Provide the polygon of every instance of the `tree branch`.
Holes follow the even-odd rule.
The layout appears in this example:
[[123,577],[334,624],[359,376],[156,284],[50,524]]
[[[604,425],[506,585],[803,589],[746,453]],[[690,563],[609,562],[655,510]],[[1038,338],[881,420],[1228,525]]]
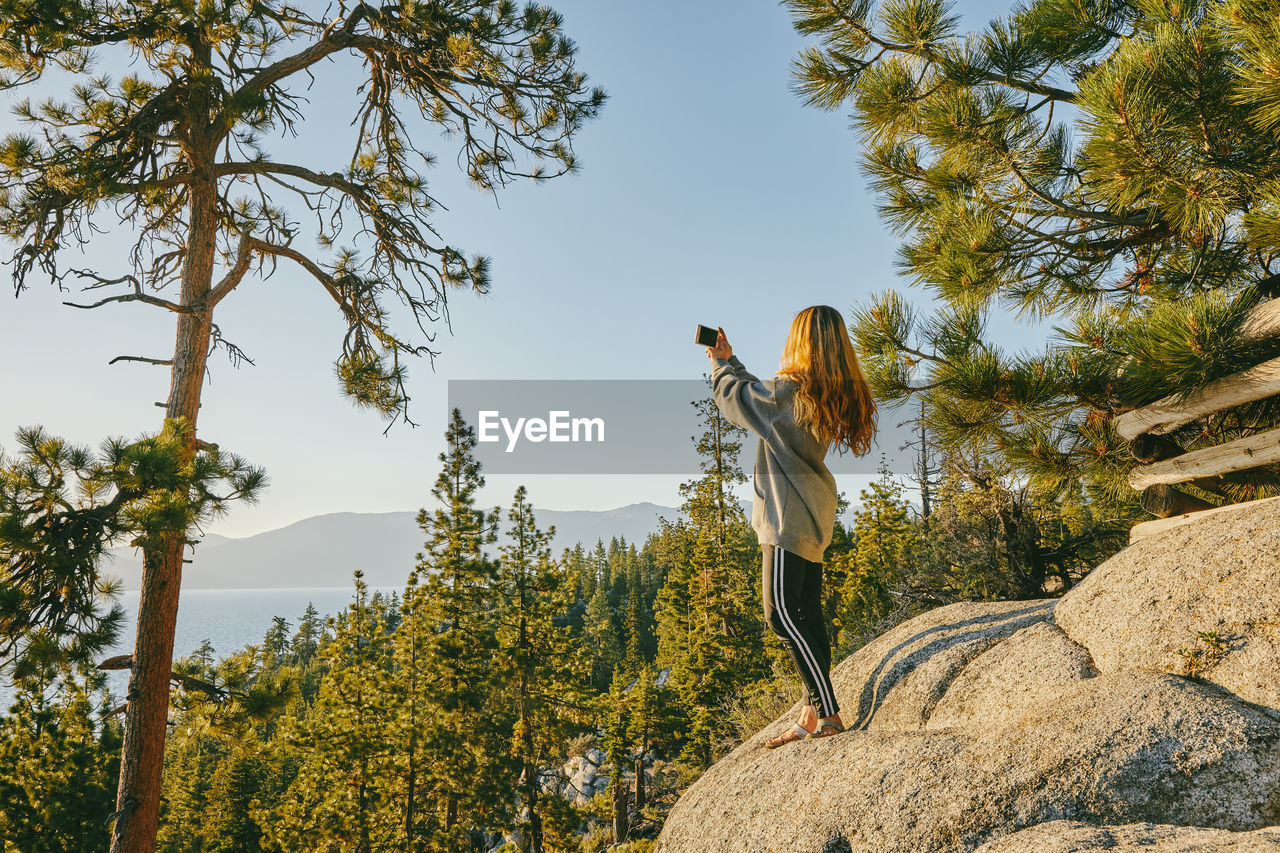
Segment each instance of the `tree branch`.
[[[838,18],[868,41],[884,50],[912,55],[931,63],[939,63],[940,57],[927,46],[895,43],[876,35],[865,24],[850,16],[838,3],[828,0],[828,9]],[[1027,80],[1020,79],[983,70],[977,73],[986,82],[1002,84],[1021,91],[1059,101],[1074,102],[1077,96],[1076,92]]]
[[81,304],[64,300],[63,305],[84,309],[93,309],[110,303],[121,302],[140,302],[169,310],[181,314],[194,315],[198,313],[188,307],[184,306],[156,297],[146,294],[138,292],[131,294],[123,294],[105,298],[93,304]]
[[211,289],[206,299],[206,305],[208,309],[212,309],[238,285],[248,271],[251,263],[253,245],[247,229],[242,234],[233,266],[216,286]]
[[110,360],[109,365],[122,361],[140,362],[155,365],[167,366],[172,364],[172,359],[159,359],[137,356],[120,355]]
[[[173,670],[170,677],[171,681],[186,689],[198,690],[218,701],[223,701],[234,695],[242,696],[245,694],[226,688],[220,687],[210,682]],[[98,664],[97,669],[106,671],[131,669],[133,664],[133,657],[131,653],[111,657]],[[111,713],[121,710],[126,706],[122,705],[115,709]]]
[[268,87],[285,78],[320,61],[327,56],[349,47],[356,27],[368,14],[372,7],[362,3],[352,10],[345,20],[337,19],[330,23],[316,42],[295,54],[284,58],[261,69],[242,86],[235,93],[211,123],[211,128],[217,136],[227,133],[237,123],[240,111],[257,100]]
[[370,193],[366,185],[348,180],[338,173],[318,172],[293,164],[272,162],[265,159],[239,162],[234,161],[218,163],[215,167],[215,173],[219,178],[231,175],[265,175],[280,174],[298,178],[321,187],[336,189],[353,196],[366,196]]
[[262,254],[287,258],[298,264],[324,286],[343,311],[349,321],[355,318],[349,305],[334,283],[332,276],[312,260],[296,250],[289,247],[271,243],[249,235],[247,239],[252,250]]

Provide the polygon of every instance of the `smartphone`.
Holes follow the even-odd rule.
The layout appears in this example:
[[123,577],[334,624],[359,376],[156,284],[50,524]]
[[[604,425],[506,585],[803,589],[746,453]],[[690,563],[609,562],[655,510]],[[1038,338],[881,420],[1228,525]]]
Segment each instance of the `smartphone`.
[[716,345],[718,338],[718,329],[713,327],[708,327],[700,324],[697,328],[696,339],[696,343],[701,346],[712,347]]

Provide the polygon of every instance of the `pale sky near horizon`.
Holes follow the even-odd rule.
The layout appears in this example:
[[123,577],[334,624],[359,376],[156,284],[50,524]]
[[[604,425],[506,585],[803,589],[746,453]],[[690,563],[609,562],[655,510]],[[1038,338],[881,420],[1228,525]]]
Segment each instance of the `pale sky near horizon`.
[[[578,65],[611,99],[575,141],[583,171],[538,186],[515,184],[489,196],[468,186],[456,165],[454,140],[424,138],[421,146],[440,155],[429,175],[433,194],[448,207],[434,221],[449,244],[492,259],[493,288],[487,296],[456,292],[449,300],[452,334],[441,326],[434,372],[425,361],[411,365],[412,414],[420,426],[395,425],[385,437],[378,416],[355,408],[339,393],[332,367],[343,328],[332,302],[305,275],[284,266],[269,281],[247,281],[217,309],[222,332],[257,361],[237,369],[215,352],[200,421],[200,435],[265,467],[272,482],[257,506],[240,506],[209,530],[241,537],[326,512],[403,510],[428,505],[443,443],[448,379],[690,379],[709,369],[704,352],[690,341],[695,323],[722,325],[746,366],[763,376],[775,370],[790,317],[804,306],[826,302],[848,316],[854,304],[887,287],[906,288],[894,271],[895,237],[877,221],[876,202],[859,168],[858,144],[846,114],[809,109],[790,89],[792,60],[804,44],[781,5],[706,0],[692,4],[669,0],[629,5],[599,0],[553,0],[578,48]],[[157,430],[168,385],[167,369],[139,364],[106,365],[117,354],[168,357],[173,337],[172,315],[138,305],[114,305],[88,312],[60,306],[70,296],[39,280],[16,301],[9,295],[0,311],[0,364],[5,364],[0,419],[0,448],[11,448],[16,428],[36,423],[80,443]],[[607,509],[642,500],[678,506],[678,476],[489,475],[480,502],[506,506],[517,484],[526,484],[535,508]],[[311,87],[308,124],[277,149],[313,165],[335,170],[344,160],[352,66],[335,65]],[[92,265],[105,274],[123,270],[123,242],[106,239],[80,260],[67,253],[64,266]],[[1039,347],[1044,333],[1000,320],[1001,339],[1010,346]],[[1008,7],[968,0],[956,6],[971,30]],[[854,499],[866,477],[838,477],[840,488]],[[0,130],[10,133],[18,123],[5,111]]]

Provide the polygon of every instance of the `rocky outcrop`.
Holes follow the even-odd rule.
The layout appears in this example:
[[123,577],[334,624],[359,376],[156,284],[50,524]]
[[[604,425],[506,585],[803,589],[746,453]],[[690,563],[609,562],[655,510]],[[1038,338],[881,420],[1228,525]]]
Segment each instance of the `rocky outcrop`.
[[976,726],[1000,727],[1014,722],[1039,708],[1047,707],[1065,690],[1085,679],[1097,674],[1089,654],[1052,623],[1043,622],[1018,631],[1003,642],[974,659],[953,682],[926,722],[926,728],[934,729]]
[[975,851],[1140,850],[1177,851],[1279,850],[1280,829],[1255,832],[1280,820],[1280,509],[1266,506],[1209,517],[1131,546],[1101,566],[1061,600],[990,604],[962,603],[926,613],[891,630],[838,665],[832,676],[849,734],[767,750],[762,742],[789,727],[799,705],[712,767],[680,797],[659,838],[659,853],[722,851],[797,853]]
[[952,681],[966,668],[968,663],[1023,628],[1049,620],[1054,603],[1046,602],[960,603],[936,609],[891,630],[842,663],[832,676],[845,720],[864,730],[893,731],[923,729],[935,707],[943,698]]
[[609,781],[608,773],[602,773],[601,768],[605,760],[605,755],[599,748],[591,747],[583,755],[571,757],[558,771],[552,771],[542,774],[542,788],[544,792],[562,797],[577,806],[585,806],[597,794],[607,789]]
[[1073,640],[1088,649],[1101,672],[1147,669],[1185,674],[1199,658],[1199,677],[1216,684],[1245,700],[1280,709],[1280,534],[1280,509],[1273,500],[1256,508],[1212,516],[1137,542],[1094,570],[1082,584],[1062,599],[1055,612],[1055,620]]

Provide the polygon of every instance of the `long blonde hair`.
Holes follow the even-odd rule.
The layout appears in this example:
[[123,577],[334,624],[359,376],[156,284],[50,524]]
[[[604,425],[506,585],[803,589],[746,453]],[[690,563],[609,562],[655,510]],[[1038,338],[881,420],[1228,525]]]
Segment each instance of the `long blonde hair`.
[[779,374],[792,378],[798,385],[794,403],[797,423],[808,430],[818,441],[831,444],[842,454],[848,449],[860,457],[869,451],[876,426],[876,406],[840,313],[830,306],[820,305],[801,310],[793,320],[784,349]]

